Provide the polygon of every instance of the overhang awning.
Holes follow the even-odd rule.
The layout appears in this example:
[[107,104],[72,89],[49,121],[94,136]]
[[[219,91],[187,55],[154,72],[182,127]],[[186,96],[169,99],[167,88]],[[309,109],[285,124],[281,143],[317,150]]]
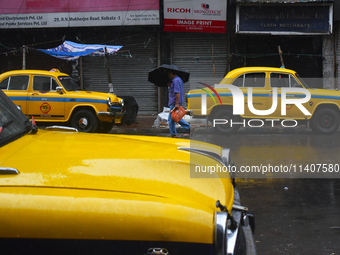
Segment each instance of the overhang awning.
[[112,54],[116,52],[122,48],[123,46],[104,45],[96,44],[80,44],[69,41],[65,41],[65,42],[57,47],[49,49],[36,49],[38,50],[45,53],[58,58],[66,60],[75,60],[82,56],[90,55],[93,56],[98,56],[105,55],[105,47],[106,49],[108,54]]
[[237,3],[260,3],[267,4],[284,3],[288,4],[291,3],[332,3],[335,1],[333,0],[236,0]]

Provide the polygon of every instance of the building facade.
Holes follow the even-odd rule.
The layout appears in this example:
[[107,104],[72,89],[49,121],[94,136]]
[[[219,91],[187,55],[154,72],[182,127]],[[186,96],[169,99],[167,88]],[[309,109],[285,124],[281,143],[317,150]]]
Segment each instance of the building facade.
[[[134,96],[139,104],[141,114],[157,114],[167,103],[167,89],[159,88],[147,81],[148,72],[163,63],[174,64],[190,72],[190,80],[185,85],[185,91],[205,83],[212,85],[219,82],[230,69],[246,66],[262,66],[283,67],[295,70],[310,82],[311,87],[333,89],[338,88],[337,78],[340,73],[338,64],[340,51],[339,38],[340,6],[332,0],[304,0],[300,1],[266,0],[227,0],[223,1],[209,0],[203,2],[193,1],[153,0],[131,1],[129,6],[122,0],[110,1],[115,4],[106,5],[108,1],[97,1],[95,6],[83,6],[81,1],[60,1],[53,6],[47,6],[45,1],[33,1],[25,0],[20,9],[16,5],[0,9],[0,72],[16,69],[47,69],[56,68],[78,78],[83,89],[99,91],[108,91],[108,83],[104,57],[83,57],[77,61],[68,62],[51,57],[37,51],[38,48],[53,48],[67,40],[82,43],[92,43],[124,46],[116,55],[108,57],[115,91],[118,96]],[[66,6],[57,6],[62,2]]]

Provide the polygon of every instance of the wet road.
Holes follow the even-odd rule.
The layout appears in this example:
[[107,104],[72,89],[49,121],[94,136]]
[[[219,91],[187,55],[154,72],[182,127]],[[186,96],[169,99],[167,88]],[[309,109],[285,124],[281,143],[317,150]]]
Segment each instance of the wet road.
[[[318,135],[306,129],[241,130],[233,136],[222,136],[206,130],[195,129],[191,139],[203,141],[231,148],[231,157],[237,166],[262,166],[296,166],[294,173],[280,171],[272,173],[267,172],[253,173],[238,173],[237,186],[240,192],[242,204],[247,206],[254,213],[256,221],[255,237],[258,254],[340,254],[340,173],[335,165],[340,164],[340,132],[330,136]],[[317,169],[319,163],[321,168]],[[323,169],[323,164],[327,165]]]
[[324,254],[340,254],[340,183],[339,179],[335,180],[325,179],[254,179],[252,180],[239,180],[237,185],[244,205],[248,206],[255,216],[256,222],[255,238],[258,254],[315,254],[319,255]]

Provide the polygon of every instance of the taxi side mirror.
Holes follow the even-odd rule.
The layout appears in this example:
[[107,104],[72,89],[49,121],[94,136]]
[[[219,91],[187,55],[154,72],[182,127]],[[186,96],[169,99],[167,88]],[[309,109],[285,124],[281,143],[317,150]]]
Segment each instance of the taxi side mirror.
[[61,86],[57,86],[59,87],[56,87],[56,91],[60,94],[64,93],[63,92],[63,88]]

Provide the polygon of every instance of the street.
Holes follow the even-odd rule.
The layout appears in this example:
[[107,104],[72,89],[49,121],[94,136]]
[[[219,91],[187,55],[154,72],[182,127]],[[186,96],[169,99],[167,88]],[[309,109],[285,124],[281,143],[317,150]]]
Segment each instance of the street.
[[[340,145],[340,133],[328,136],[316,134],[302,127],[293,129],[242,129],[232,136],[220,135],[204,128],[195,130],[190,139],[203,141],[219,145],[224,147],[231,148],[231,157],[238,169],[242,166],[262,166],[262,172],[249,172],[237,173],[236,186],[240,193],[242,204],[248,207],[255,216],[256,227],[255,236],[258,254],[340,254],[340,216],[340,174],[336,167],[339,163]],[[285,166],[294,167],[288,172],[283,172]],[[273,172],[269,173],[270,165]],[[268,166],[265,172],[263,166]]]
[[[180,248],[195,246],[201,254],[206,252],[199,247],[208,247],[212,253],[225,254],[243,247],[243,237],[235,226],[243,226],[246,239],[253,245],[245,207],[255,216],[255,237],[257,254],[340,255],[340,0],[256,0],[204,1],[142,0],[138,1],[106,0],[89,1],[73,0],[53,1],[23,0],[19,1],[0,1],[0,147],[0,193],[2,197],[0,205],[0,241],[10,248],[27,249],[34,254],[53,248],[52,253],[69,253],[68,242],[76,241],[73,254],[97,252],[96,246],[89,243],[103,243],[107,240],[123,243],[123,249],[103,249],[112,254],[138,254],[125,251],[136,248],[132,244],[142,241],[158,244],[142,250],[143,254],[172,254],[159,249],[158,243],[173,246],[183,254],[192,254]],[[177,135],[171,118],[183,105],[189,125],[182,122]],[[240,193],[242,208],[232,196],[233,190],[230,179]],[[49,245],[54,240],[64,242],[65,246]],[[234,201],[233,213],[236,223],[229,216]],[[35,244],[42,240],[47,248]],[[216,201],[226,204],[215,208]],[[28,244],[18,246],[17,239]],[[227,135],[217,131],[235,133]],[[44,130],[37,132],[36,125]],[[145,138],[136,135],[154,136]]]

